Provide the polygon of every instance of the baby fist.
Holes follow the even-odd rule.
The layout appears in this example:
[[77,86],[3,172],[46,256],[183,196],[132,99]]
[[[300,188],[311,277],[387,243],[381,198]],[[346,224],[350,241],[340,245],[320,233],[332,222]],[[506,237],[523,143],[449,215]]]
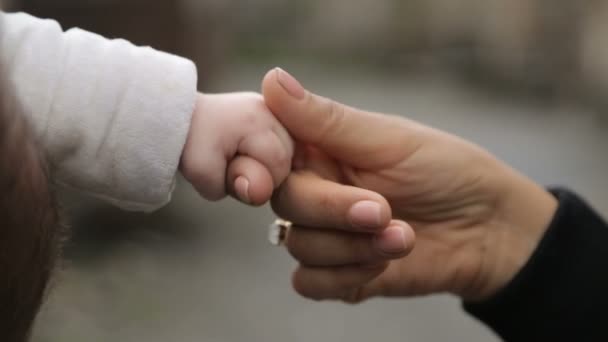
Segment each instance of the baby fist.
[[227,94],[204,94],[199,95],[194,113],[188,138],[182,156],[180,169],[185,177],[205,199],[218,200],[224,198],[229,192],[245,203],[253,205],[261,205],[269,201],[275,188],[279,186],[289,174],[294,150],[294,143],[287,132],[266,106],[261,95],[254,93],[231,93]]

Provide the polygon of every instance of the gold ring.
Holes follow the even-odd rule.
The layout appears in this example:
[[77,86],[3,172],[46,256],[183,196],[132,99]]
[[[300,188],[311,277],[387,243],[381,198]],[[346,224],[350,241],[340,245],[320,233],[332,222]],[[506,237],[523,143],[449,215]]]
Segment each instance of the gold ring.
[[287,231],[293,226],[292,222],[281,219],[277,219],[269,226],[268,233],[268,239],[271,244],[275,246],[282,246],[287,235]]

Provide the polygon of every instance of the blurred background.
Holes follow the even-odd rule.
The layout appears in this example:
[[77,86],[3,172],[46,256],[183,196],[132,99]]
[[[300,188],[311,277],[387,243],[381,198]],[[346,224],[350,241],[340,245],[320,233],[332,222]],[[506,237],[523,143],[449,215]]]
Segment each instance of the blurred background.
[[[326,0],[288,1],[268,0],[12,0],[7,7],[59,20],[65,28],[77,26],[111,37],[120,37],[189,57],[199,64],[201,90],[212,92],[258,89],[262,76],[270,67],[281,66],[300,78],[312,90],[355,106],[406,116],[474,140],[542,184],[564,184],[586,197],[601,212],[608,215],[608,152],[608,42],[608,0]],[[62,194],[75,233],[66,251],[66,266],[58,277],[36,329],[34,341],[353,341],[497,341],[495,335],[461,311],[459,300],[446,295],[404,300],[374,300],[356,307],[332,303],[312,303],[299,298],[290,288],[290,273],[294,264],[283,250],[270,247],[266,241],[266,227],[274,218],[269,209],[249,209],[229,200],[212,204],[199,199],[190,186],[181,181],[172,204],[153,215],[128,214],[71,193]]]

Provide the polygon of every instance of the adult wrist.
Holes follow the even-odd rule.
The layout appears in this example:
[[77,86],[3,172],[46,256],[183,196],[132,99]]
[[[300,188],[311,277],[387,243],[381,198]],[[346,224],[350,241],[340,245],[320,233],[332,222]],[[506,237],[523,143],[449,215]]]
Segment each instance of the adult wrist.
[[576,340],[583,336],[593,336],[593,340],[608,340],[608,335],[604,326],[605,320],[603,309],[608,303],[608,297],[603,294],[608,286],[608,275],[604,271],[608,266],[608,251],[605,247],[608,236],[608,225],[590,206],[572,192],[564,189],[554,189],[550,192],[559,202],[559,206],[533,255],[507,286],[488,299],[478,302],[465,302],[464,306],[466,310],[489,326],[506,341],[565,341]]
[[550,192],[526,177],[514,171],[510,170],[498,201],[495,215],[488,228],[489,230],[486,245],[486,257],[491,259],[484,263],[485,267],[480,278],[483,282],[478,288],[478,293],[466,299],[473,300],[482,300],[492,296],[509,284],[526,264],[537,248],[552,220],[558,207],[558,201]]

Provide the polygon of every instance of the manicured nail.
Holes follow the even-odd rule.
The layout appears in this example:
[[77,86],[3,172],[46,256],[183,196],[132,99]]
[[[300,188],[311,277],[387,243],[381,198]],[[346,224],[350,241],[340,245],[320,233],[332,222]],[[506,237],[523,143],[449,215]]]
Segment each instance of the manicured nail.
[[252,203],[250,202],[249,191],[249,187],[250,183],[249,182],[245,177],[241,176],[239,176],[235,181],[234,185],[236,193],[240,200],[244,202],[245,203]]
[[376,237],[375,244],[378,249],[382,252],[388,254],[399,254],[404,252],[407,248],[407,242],[405,236],[405,232],[403,227],[397,226],[391,226],[384,231]]
[[304,87],[292,76],[287,72],[280,68],[276,68],[277,75],[277,79],[279,83],[284,89],[286,92],[296,99],[300,100],[304,98],[306,94]]
[[381,224],[382,218],[381,207],[378,203],[371,201],[361,201],[356,203],[350,208],[349,212],[349,216],[350,222],[354,227],[359,228],[363,230],[367,230],[376,231],[381,228]]

